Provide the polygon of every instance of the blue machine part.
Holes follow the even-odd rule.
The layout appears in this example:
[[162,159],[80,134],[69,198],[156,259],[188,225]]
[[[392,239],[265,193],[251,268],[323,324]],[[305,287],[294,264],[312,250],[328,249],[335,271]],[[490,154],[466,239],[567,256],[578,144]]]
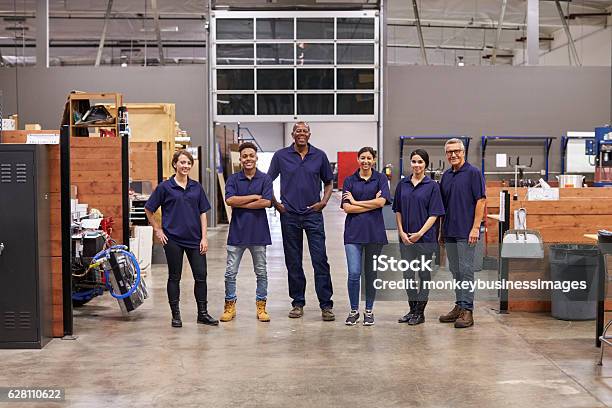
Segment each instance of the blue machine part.
[[604,126],[595,128],[595,175],[594,186],[603,187],[612,186],[612,126]]
[[596,155],[596,149],[595,140],[593,139],[588,139],[586,140],[585,141],[585,155],[589,155],[592,156]]
[[599,151],[599,145],[603,142],[607,141],[612,144],[612,127],[610,126],[602,126],[604,127],[599,127],[595,128],[595,138],[597,146],[596,147]]
[[72,293],[72,300],[80,301],[83,302],[88,301],[95,297],[103,294],[105,290],[101,287],[97,287],[99,288],[94,288],[92,289],[75,292]]

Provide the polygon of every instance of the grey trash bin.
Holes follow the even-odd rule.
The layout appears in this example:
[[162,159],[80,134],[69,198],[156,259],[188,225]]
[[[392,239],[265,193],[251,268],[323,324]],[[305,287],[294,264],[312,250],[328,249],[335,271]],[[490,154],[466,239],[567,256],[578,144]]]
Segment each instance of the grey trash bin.
[[550,245],[549,258],[550,262],[551,280],[565,282],[586,281],[586,289],[573,289],[568,292],[553,289],[551,296],[551,313],[553,317],[563,320],[592,320],[596,318],[597,291],[597,280],[596,276],[598,271],[599,253],[598,247],[594,245],[568,244]]

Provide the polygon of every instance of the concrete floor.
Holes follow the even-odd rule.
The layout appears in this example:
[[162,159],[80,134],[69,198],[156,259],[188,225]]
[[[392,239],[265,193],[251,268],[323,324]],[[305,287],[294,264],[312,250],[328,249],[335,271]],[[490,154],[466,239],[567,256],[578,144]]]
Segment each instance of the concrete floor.
[[[129,318],[122,317],[116,301],[105,295],[75,312],[75,341],[55,339],[41,351],[0,350],[0,386],[65,387],[67,401],[56,405],[43,403],[33,406],[108,407],[288,407],[599,407],[612,405],[612,352],[602,368],[596,365],[598,351],[593,344],[594,322],[563,322],[542,314],[514,313],[500,316],[493,311],[494,302],[478,302],[474,328],[460,330],[437,322],[437,316],[450,308],[450,301],[430,302],[426,323],[412,328],[395,322],[407,309],[403,301],[378,302],[375,307],[376,323],[375,327],[348,327],[343,324],[347,312],[346,267],[342,242],[343,218],[335,196],[325,212],[328,250],[335,289],[337,322],[321,322],[308,258],[304,259],[309,282],[304,319],[290,319],[286,316],[290,306],[278,219],[272,219],[273,243],[268,252],[270,324],[256,321],[254,306],[255,279],[248,254],[244,259],[238,281],[238,319],[215,328],[196,325],[190,270],[186,263],[182,299],[183,329],[171,329],[165,290],[166,266],[156,265],[147,280],[153,296]],[[226,228],[210,232],[210,249],[208,258],[210,311],[216,318],[222,313]]]

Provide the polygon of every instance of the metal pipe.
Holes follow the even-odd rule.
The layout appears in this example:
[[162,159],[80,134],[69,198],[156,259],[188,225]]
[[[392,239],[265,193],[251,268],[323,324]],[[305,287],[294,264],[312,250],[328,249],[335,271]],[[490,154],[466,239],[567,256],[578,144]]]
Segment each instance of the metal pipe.
[[429,65],[427,59],[426,51],[423,37],[421,24],[419,14],[418,8],[416,0],[412,0],[417,27],[418,36],[421,50],[421,56],[423,61],[425,65]]
[[105,41],[108,24],[113,2],[113,0],[108,0],[106,12],[104,21],[103,30],[101,35],[96,58],[94,66],[98,67],[100,64]]
[[[575,61],[578,66],[582,66],[581,61],[580,61],[570,29],[560,4],[559,0],[555,0],[555,4],[565,32],[566,36],[568,40],[568,45],[570,49]],[[570,64],[571,66],[571,59]]]
[[497,56],[497,50],[499,45],[502,29],[502,27],[505,15],[507,0],[502,0],[502,3],[496,33],[496,37],[495,41],[491,60],[491,64],[494,65],[496,64]]
[[[482,51],[484,51],[488,48],[490,48],[493,46],[488,45],[477,47],[466,46],[432,45],[425,45],[425,48],[431,49],[454,50]],[[408,44],[395,43],[391,44],[387,44],[387,47],[394,48],[420,48],[421,46],[417,44]],[[504,48],[500,48],[500,50],[511,51],[513,50]]]
[[[429,19],[420,19],[421,25],[426,27],[430,24],[436,24],[449,25],[449,28],[462,28],[468,20]],[[492,29],[496,29],[496,27],[490,20],[482,21],[474,20],[474,27],[484,28],[488,27]],[[505,21],[503,28],[508,29],[512,28],[519,29],[523,29],[527,28],[527,23],[518,23]],[[389,24],[395,24],[405,22],[416,23],[415,18],[388,18]],[[562,28],[562,24],[541,24],[540,27],[545,28],[558,29]]]

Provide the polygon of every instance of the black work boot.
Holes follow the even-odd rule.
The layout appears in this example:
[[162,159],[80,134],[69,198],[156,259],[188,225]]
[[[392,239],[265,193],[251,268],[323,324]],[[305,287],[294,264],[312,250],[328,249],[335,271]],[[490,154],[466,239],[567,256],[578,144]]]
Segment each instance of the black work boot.
[[179,301],[172,301],[174,302],[170,302],[170,305],[172,316],[171,326],[174,327],[178,328],[182,327],[182,323],[179,306]]
[[197,303],[198,313],[197,319],[197,323],[201,324],[210,325],[218,325],[219,321],[213,318],[208,314],[207,309],[207,302],[203,302],[199,301],[195,303]]
[[409,312],[405,315],[401,317],[398,319],[398,323],[408,323],[416,311],[416,303],[418,302],[413,301],[409,301]]
[[425,322],[424,310],[427,303],[428,302],[419,301],[414,303],[417,305],[415,307],[416,309],[410,320],[408,322],[409,325],[416,325],[421,324]]

